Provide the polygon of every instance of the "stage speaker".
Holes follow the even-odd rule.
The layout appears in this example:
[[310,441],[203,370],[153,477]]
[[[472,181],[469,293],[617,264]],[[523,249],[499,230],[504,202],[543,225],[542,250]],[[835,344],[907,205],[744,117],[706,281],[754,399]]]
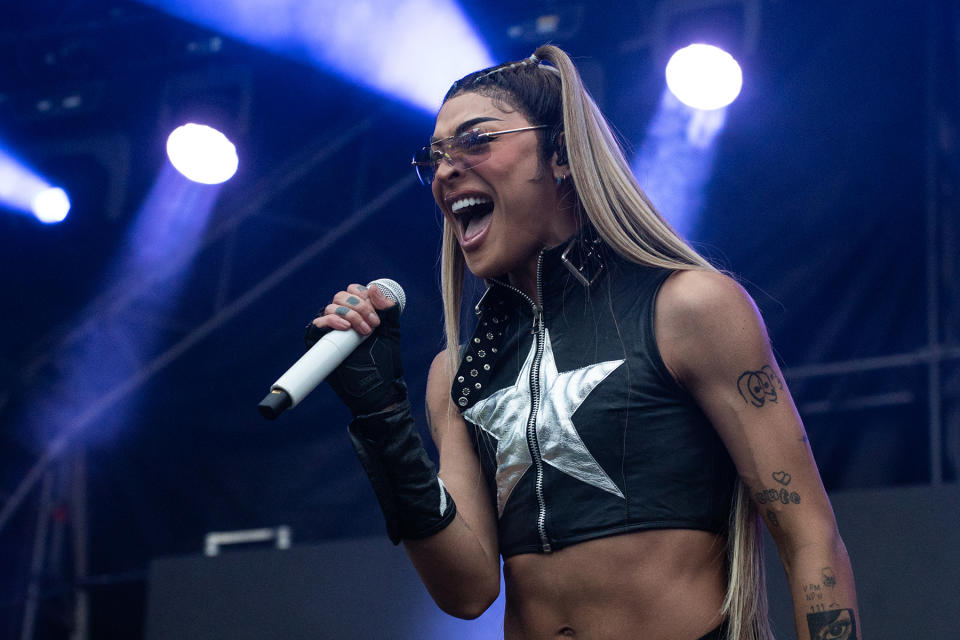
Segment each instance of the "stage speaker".
[[385,537],[338,541],[315,545],[295,545],[286,550],[268,549],[223,550],[215,558],[202,555],[161,558],[150,564],[146,632],[146,640],[263,640],[334,639],[419,640],[452,638],[486,640],[502,636],[503,597],[480,618],[473,621],[459,620],[440,612],[424,588],[402,548],[393,546]]

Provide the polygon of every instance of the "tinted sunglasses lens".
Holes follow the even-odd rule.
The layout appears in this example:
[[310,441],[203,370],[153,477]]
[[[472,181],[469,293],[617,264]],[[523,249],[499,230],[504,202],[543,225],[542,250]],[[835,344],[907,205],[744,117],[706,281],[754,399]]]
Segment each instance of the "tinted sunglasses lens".
[[423,147],[414,154],[413,162],[418,178],[424,186],[428,186],[432,183],[435,172],[435,165],[432,156],[432,150],[428,147]]
[[435,172],[434,168],[431,166],[425,166],[417,165],[416,170],[419,180],[423,186],[429,186],[432,184]]

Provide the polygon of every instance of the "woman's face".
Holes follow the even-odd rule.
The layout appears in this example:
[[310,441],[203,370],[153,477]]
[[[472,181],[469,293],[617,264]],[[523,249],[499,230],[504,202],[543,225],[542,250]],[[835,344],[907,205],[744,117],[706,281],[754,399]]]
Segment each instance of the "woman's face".
[[[569,168],[556,166],[555,160],[543,165],[539,156],[537,130],[530,130],[503,135],[489,141],[482,153],[485,159],[469,169],[458,162],[453,166],[441,160],[432,185],[434,198],[455,231],[468,268],[480,278],[508,275],[521,288],[535,271],[536,257],[543,247],[555,246],[574,233],[573,216],[559,207],[560,190],[556,178],[569,172]],[[474,93],[463,93],[447,101],[438,114],[433,140],[440,140],[471,130],[494,132],[534,125],[517,110],[505,111],[490,98]]]

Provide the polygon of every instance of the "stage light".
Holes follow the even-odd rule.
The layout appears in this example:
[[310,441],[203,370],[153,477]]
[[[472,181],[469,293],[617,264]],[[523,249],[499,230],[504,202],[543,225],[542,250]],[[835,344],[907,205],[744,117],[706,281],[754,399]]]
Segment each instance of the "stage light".
[[353,2],[334,0],[157,0],[139,0],[172,15],[229,35],[237,39],[336,73],[358,84],[433,112],[439,108],[441,98],[454,80],[468,73],[493,64],[491,56],[453,0],[371,0]]
[[666,67],[666,82],[671,92],[683,103],[693,108],[708,111],[722,108],[732,103],[740,93],[743,83],[742,70],[736,60],[724,50],[709,44],[696,43],[683,48],[674,53]]
[[50,224],[62,222],[68,215],[70,208],[70,202],[69,198],[64,190],[58,187],[50,187],[38,193],[33,199],[31,205],[32,212],[38,220],[46,224]]
[[0,206],[5,206],[19,213],[31,214],[44,223],[53,223],[63,221],[69,210],[69,200],[62,189],[56,189],[31,169],[8,153],[0,149]]
[[169,136],[167,142],[167,153],[171,163],[179,172],[192,181],[203,184],[220,184],[231,178],[236,172],[239,162],[235,146],[223,133],[209,126],[195,123],[188,123],[177,128]]

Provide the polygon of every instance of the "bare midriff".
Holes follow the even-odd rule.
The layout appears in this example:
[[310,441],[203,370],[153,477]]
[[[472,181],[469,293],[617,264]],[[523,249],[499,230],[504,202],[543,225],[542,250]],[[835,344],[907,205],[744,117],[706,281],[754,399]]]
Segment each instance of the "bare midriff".
[[696,640],[720,624],[720,611],[725,592],[725,540],[706,531],[669,529],[642,531],[597,539],[573,545],[549,554],[521,554],[509,557],[504,562],[506,601],[504,640],[534,640],[572,637],[589,640],[625,639]]

